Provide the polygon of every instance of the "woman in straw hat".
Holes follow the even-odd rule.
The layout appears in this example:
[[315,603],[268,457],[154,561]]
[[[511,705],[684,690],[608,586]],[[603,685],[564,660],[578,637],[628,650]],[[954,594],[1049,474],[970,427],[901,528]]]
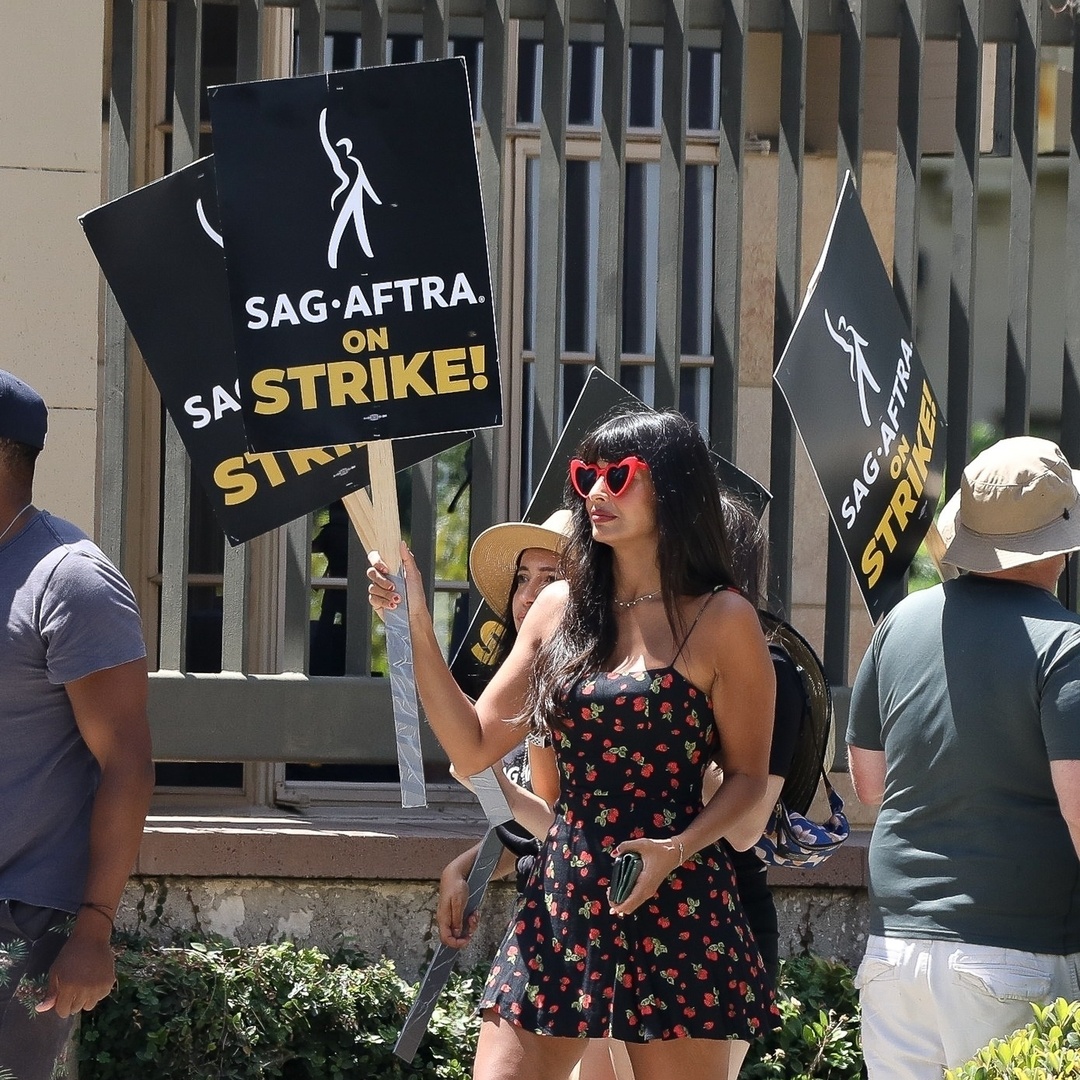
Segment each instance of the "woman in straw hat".
[[[571,468],[566,498],[573,503],[571,534],[563,560],[566,579],[546,587],[526,617],[511,654],[474,704],[448,678],[426,608],[409,608],[417,685],[431,724],[461,773],[472,774],[489,766],[519,741],[523,724],[531,722],[555,738],[561,784],[558,813],[494,964],[481,1002],[482,1018],[474,1080],[564,1080],[582,1055],[587,1037],[626,1039],[637,1080],[713,1080],[727,1073],[731,1038],[751,1038],[779,1021],[772,990],[738,899],[729,859],[716,841],[765,794],[776,679],[754,607],[734,587],[718,487],[707,446],[694,425],[676,412],[616,414],[585,439]],[[401,603],[378,553],[371,553],[369,598],[377,610]],[[609,893],[615,857],[629,853],[640,861],[640,873],[624,898]],[[702,784],[707,762],[722,752],[726,779],[716,796],[703,806]],[[404,550],[403,569],[412,596],[422,589],[415,563]]]
[[[565,545],[569,511],[559,509],[541,524],[514,522],[498,524],[482,532],[471,547],[469,559],[470,577],[491,610],[501,614],[497,641],[491,657],[490,674],[495,672],[511,650],[525,616],[543,589],[557,578],[560,552]],[[475,930],[477,913],[463,919],[468,893],[467,878],[479,849],[478,844],[450,862],[442,873],[436,916],[441,941],[451,948],[465,947]],[[532,769],[533,749],[523,742],[503,757],[503,771],[510,781],[530,788],[547,802],[554,802],[558,793],[558,780],[550,768],[535,776]]]

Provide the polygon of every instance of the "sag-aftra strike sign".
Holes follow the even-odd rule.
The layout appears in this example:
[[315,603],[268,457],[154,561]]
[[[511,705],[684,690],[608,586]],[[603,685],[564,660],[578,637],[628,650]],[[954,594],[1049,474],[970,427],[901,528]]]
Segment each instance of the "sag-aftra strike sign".
[[[89,241],[129,325],[221,527],[232,544],[240,543],[321,507],[369,484],[368,456],[362,443],[353,442],[271,453],[248,452],[241,411],[224,258],[219,230],[213,159],[208,157],[86,214],[81,220]],[[395,466],[402,469],[469,437],[468,432],[406,439],[395,445]]]
[[210,94],[221,224],[228,276],[241,401],[250,448],[265,451],[496,426],[501,423],[501,397],[496,337],[469,91],[464,61],[451,59],[211,88]]
[[944,418],[904,320],[849,174],[843,187],[825,246],[794,330],[775,374],[801,435],[870,614],[875,623],[904,593],[904,576],[931,523],[941,489],[945,453]]

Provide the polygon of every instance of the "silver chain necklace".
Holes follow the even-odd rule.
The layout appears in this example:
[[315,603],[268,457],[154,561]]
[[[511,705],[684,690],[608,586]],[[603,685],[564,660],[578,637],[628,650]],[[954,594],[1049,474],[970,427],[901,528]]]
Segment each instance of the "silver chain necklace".
[[650,600],[661,598],[661,592],[650,592],[625,601],[621,601],[617,599],[613,601],[616,607],[623,609],[627,609],[632,608],[643,602]]
[[32,502],[27,504],[21,510],[17,512],[2,532],[0,532],[0,542],[2,542],[4,538],[17,521],[22,515],[27,510],[34,504]]

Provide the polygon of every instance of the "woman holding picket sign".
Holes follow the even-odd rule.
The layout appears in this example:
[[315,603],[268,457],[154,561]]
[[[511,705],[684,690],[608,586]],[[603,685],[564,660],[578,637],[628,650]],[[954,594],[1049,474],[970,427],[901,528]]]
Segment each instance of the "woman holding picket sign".
[[[542,591],[558,577],[559,557],[566,541],[571,512],[559,509],[539,525],[523,522],[506,522],[491,527],[479,535],[469,551],[470,578],[492,611],[501,611],[502,629],[490,663],[491,675],[508,656],[527,613]],[[535,738],[528,738],[503,757],[500,779],[509,798],[516,803],[527,794],[536,792],[530,801],[533,812],[557,801],[559,784],[558,773],[550,751],[540,751]],[[479,843],[458,856],[442,870],[435,918],[441,942],[454,949],[467,945],[477,925],[477,912],[465,918],[468,895],[468,877],[479,849]],[[609,1040],[591,1040],[582,1060],[581,1080],[630,1080],[616,1073],[608,1052]],[[499,830],[510,853],[534,857],[537,841],[516,836],[511,827]],[[504,857],[497,870],[503,872],[514,868],[514,862]]]
[[[675,412],[615,415],[584,440],[570,470],[573,515],[562,580],[547,587],[530,610],[509,658],[474,705],[457,688],[446,668],[425,606],[410,608],[415,677],[429,720],[460,774],[473,774],[489,766],[519,741],[525,723],[553,737],[562,791],[553,825],[492,968],[481,1003],[482,1022],[474,1074],[475,1080],[563,1080],[580,1058],[586,1037],[625,1040],[637,1080],[711,1080],[727,1074],[730,1038],[749,1039],[778,1020],[773,995],[735,890],[730,861],[717,840],[765,794],[775,678],[754,607],[734,589],[718,489],[707,447],[694,425]],[[377,553],[372,553],[369,595],[376,610],[401,603]],[[712,756],[722,758],[725,780],[716,796],[703,806],[702,779]],[[405,551],[402,565],[412,596],[423,595],[415,563]],[[612,876],[626,891],[612,896]]]

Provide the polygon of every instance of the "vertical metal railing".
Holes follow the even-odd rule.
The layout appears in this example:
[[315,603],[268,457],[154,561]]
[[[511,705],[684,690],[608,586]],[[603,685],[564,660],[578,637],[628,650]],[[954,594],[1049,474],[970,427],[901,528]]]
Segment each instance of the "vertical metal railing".
[[661,96],[660,162],[656,334],[654,354],[654,405],[658,408],[675,408],[679,403],[683,289],[682,285],[683,217],[686,165],[687,20],[686,0],[666,0],[664,8]]
[[[864,139],[864,108],[867,39],[865,0],[851,0],[841,15],[837,161],[838,190],[849,171],[861,193]],[[826,594],[829,598],[825,613],[823,659],[827,676],[834,685],[845,685],[847,681],[850,644],[850,609],[851,575],[841,538],[833,521],[829,521],[826,559]]]
[[746,132],[747,57],[749,25],[749,0],[725,0],[720,48],[720,131],[714,197],[712,356],[713,360],[710,409],[710,436],[715,450],[730,460],[736,458],[741,314],[742,251],[744,191],[743,178]]
[[[662,41],[659,128],[632,138],[653,140],[659,180],[653,403],[678,405],[682,370],[684,194],[688,151],[703,135],[687,131],[687,91],[691,44],[719,50],[719,128],[709,135],[715,156],[711,296],[711,397],[706,407],[714,446],[727,457],[739,456],[740,333],[747,313],[742,216],[748,199],[773,198],[744,187],[744,155],[752,93],[751,42],[761,30],[779,35],[775,282],[771,313],[773,364],[778,361],[803,299],[803,221],[807,168],[807,94],[816,92],[807,48],[814,33],[839,39],[836,174],[861,176],[868,139],[866,88],[874,37],[898,38],[892,284],[901,309],[914,327],[920,289],[922,168],[928,40],[949,40],[955,46],[955,126],[951,165],[947,356],[948,490],[953,490],[969,451],[975,380],[989,378],[976,351],[981,126],[987,44],[997,45],[998,84],[1012,87],[994,99],[995,148],[1009,154],[1009,294],[1002,419],[1008,434],[1027,430],[1032,408],[1036,179],[1038,165],[1040,46],[1065,41],[1060,16],[1045,15],[1042,0],[849,0],[821,7],[810,0],[664,0],[648,5],[612,0],[601,6],[570,0],[230,0],[237,9],[237,78],[263,78],[270,9],[290,10],[292,71],[312,74],[326,67],[328,29],[343,8],[360,28],[360,63],[383,64],[401,18],[421,29],[423,58],[447,56],[460,21],[482,27],[477,137],[492,273],[492,295],[504,344],[522,316],[504,305],[521,301],[513,257],[511,141],[522,133],[514,118],[517,19],[543,20],[539,124],[525,133],[538,140],[538,240],[532,401],[514,402],[502,431],[480,433],[471,451],[471,534],[506,514],[522,484],[509,473],[524,426],[532,436],[522,467],[535,482],[548,459],[563,409],[564,238],[567,164],[567,138],[571,43],[585,36],[603,42],[595,175],[599,177],[595,361],[617,377],[623,350],[628,98],[631,41]],[[199,155],[202,13],[211,0],[113,0],[108,191],[115,198],[140,181],[139,148],[148,141],[136,107],[149,66],[142,22],[150,5],[173,8],[172,167],[179,168]],[[130,416],[127,330],[110,293],[104,305],[104,451],[98,532],[107,551],[122,564],[130,559],[128,513],[137,512],[126,474],[137,422]],[[1072,52],[1061,393],[1061,442],[1075,465],[1080,463],[1080,236],[1080,40],[1073,25],[1067,35]],[[164,439],[160,640],[160,666],[183,669],[186,653],[190,479],[185,454],[170,423]],[[781,397],[773,392],[770,428],[752,436],[768,444],[773,599],[789,613],[795,601],[822,592],[813,582],[794,589],[796,435]],[[289,524],[259,555],[280,560],[276,654],[284,671],[308,670],[311,520]],[[248,545],[224,551],[222,669],[242,672],[250,665],[252,556]],[[848,678],[850,576],[835,529],[830,528],[824,601],[824,652],[829,675],[840,684]],[[349,548],[346,672],[361,675],[370,669],[370,618],[364,598],[364,554],[355,538]],[[413,469],[412,542],[430,587],[434,585],[434,469]],[[522,385],[521,359],[503,348],[507,385]],[[1006,118],[1008,140],[995,135]]]
[[958,488],[960,475],[969,455],[974,377],[975,312],[979,170],[980,166],[980,124],[984,39],[982,3],[978,0],[965,0],[960,9],[960,33],[958,38],[952,211],[953,245],[949,301],[948,376],[946,411],[948,419],[946,468],[949,493]]
[[1039,30],[1042,0],[1022,0],[1017,6],[1017,42],[1015,47],[1010,210],[1009,279],[1010,310],[1007,329],[1006,348],[1004,429],[1006,435],[1027,434],[1030,422],[1030,387],[1032,367],[1032,316],[1036,174],[1039,124],[1040,40]]
[[[801,295],[801,248],[806,106],[805,98],[808,38],[808,0],[784,0],[783,9],[778,160],[778,199],[776,260],[773,326],[774,371],[795,323]],[[795,473],[795,429],[782,394],[774,383],[772,393],[770,486],[774,497],[769,510],[770,561],[775,611],[790,613],[792,598],[792,554],[794,545]]]
[[596,364],[613,378],[618,376],[622,346],[623,291],[623,249],[626,161],[626,124],[628,89],[628,51],[629,45],[628,0],[610,0],[605,10],[601,104],[599,226],[597,305]]

